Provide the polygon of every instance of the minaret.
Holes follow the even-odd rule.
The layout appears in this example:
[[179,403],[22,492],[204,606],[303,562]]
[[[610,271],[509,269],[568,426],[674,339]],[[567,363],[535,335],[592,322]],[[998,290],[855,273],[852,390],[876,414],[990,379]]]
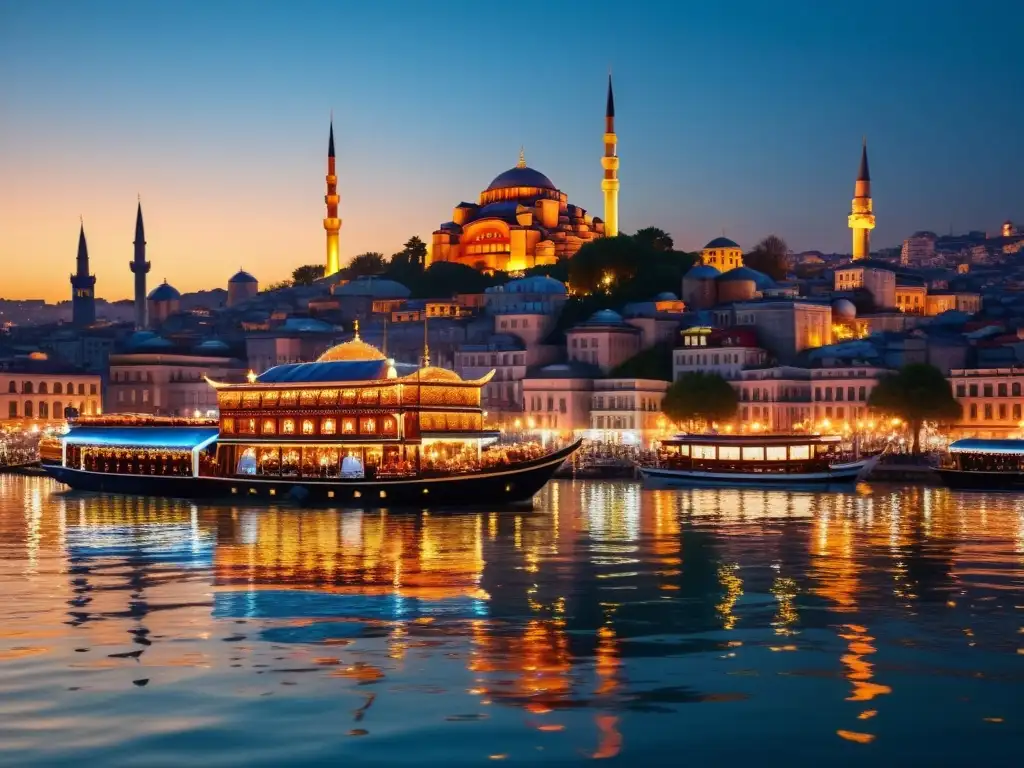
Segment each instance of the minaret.
[[91,325],[95,322],[95,302],[94,289],[96,278],[89,273],[89,260],[86,241],[84,233],[84,223],[81,224],[77,255],[76,272],[70,278],[72,289],[72,322],[75,327],[85,327]]
[[339,231],[342,223],[338,216],[338,209],[339,197],[337,193],[337,179],[335,171],[335,151],[333,131],[333,117],[331,118],[328,153],[328,169],[326,178],[327,190],[325,201],[327,208],[327,217],[322,221],[326,232],[326,254],[325,275],[330,276],[340,271],[339,254]]
[[134,300],[135,318],[135,326],[137,330],[142,330],[148,327],[148,314],[146,276],[150,272],[151,264],[146,259],[146,245],[141,207],[141,200],[139,200],[136,219],[133,260],[130,264],[130,268],[135,276]]
[[618,200],[619,182],[618,177],[619,159],[617,155],[617,138],[614,127],[615,110],[611,75],[609,73],[606,109],[604,141],[604,155],[602,159],[602,165],[604,172],[601,187],[604,194],[604,215],[605,235],[609,237],[617,236],[619,230],[618,225]]
[[863,143],[859,170],[855,186],[855,193],[847,223],[852,231],[852,259],[856,261],[870,257],[870,232],[875,226],[875,218],[872,209],[871,186],[866,144],[866,138]]

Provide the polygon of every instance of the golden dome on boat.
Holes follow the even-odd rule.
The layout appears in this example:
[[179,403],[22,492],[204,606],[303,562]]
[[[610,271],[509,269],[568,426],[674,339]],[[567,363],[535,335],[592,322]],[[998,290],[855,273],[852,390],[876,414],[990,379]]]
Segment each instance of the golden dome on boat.
[[370,361],[382,361],[387,359],[385,355],[375,347],[361,340],[359,334],[358,319],[355,324],[355,335],[353,339],[336,345],[328,349],[318,358],[316,362]]
[[451,370],[429,365],[421,369],[417,374],[413,374],[413,377],[417,377],[421,380],[428,381],[455,382],[459,382],[463,381],[459,374]]

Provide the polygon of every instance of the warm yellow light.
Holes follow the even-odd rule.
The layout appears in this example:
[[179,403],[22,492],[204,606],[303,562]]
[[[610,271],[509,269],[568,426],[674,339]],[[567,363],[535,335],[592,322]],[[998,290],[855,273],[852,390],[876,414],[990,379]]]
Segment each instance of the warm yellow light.
[[247,379],[249,384],[255,383],[257,376],[254,371],[250,369],[247,374]]
[[725,432],[728,433],[732,433],[733,431],[733,425],[728,423],[725,427]]
[[761,430],[762,426],[760,422],[754,422],[751,426],[752,430],[756,432]]
[[529,417],[527,423],[529,428],[532,429],[535,427],[535,420],[531,417]]
[[893,427],[898,426],[902,423],[901,419],[897,418],[893,418],[890,423]]
[[830,419],[826,418],[821,421],[821,428],[824,429],[828,429],[831,427],[831,423]]
[[521,420],[517,417],[514,421],[514,427],[517,429],[521,428]]

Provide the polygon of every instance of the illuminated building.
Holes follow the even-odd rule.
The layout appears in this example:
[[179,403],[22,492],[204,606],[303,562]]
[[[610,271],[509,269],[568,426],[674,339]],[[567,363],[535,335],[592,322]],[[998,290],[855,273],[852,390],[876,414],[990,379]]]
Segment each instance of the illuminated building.
[[146,260],[146,245],[141,207],[141,200],[138,201],[134,246],[134,255],[130,268],[134,275],[134,298],[135,326],[136,330],[142,330],[148,327],[148,312],[146,286],[147,281],[146,277],[151,268],[150,262]]
[[89,274],[89,259],[83,223],[80,228],[80,232],[76,262],[76,272],[70,278],[72,289],[72,318],[73,325],[80,328],[92,325],[96,320],[95,297],[95,290],[96,276]]
[[897,306],[897,286],[895,273],[888,270],[851,264],[835,270],[833,278],[833,286],[835,291],[854,291],[858,289],[863,289],[870,293],[876,307],[880,309],[890,309]]
[[600,434],[600,439],[612,442],[650,446],[664,433],[668,425],[661,411],[661,404],[669,385],[667,381],[652,379],[624,378],[595,379],[591,405],[590,428]]
[[751,326],[756,329],[760,345],[773,355],[783,364],[790,364],[800,352],[809,348],[832,344],[832,311],[829,305],[809,301],[766,300],[738,303],[713,309],[715,324],[720,327]]
[[342,223],[338,215],[339,196],[337,190],[337,181],[335,161],[335,148],[333,132],[333,118],[330,123],[327,171],[326,179],[327,191],[325,202],[327,210],[327,216],[323,221],[323,225],[326,232],[326,251],[325,276],[335,275],[340,269],[339,244],[339,233]]
[[743,266],[743,259],[741,247],[729,238],[722,236],[714,239],[706,244],[701,250],[699,264],[712,267],[723,273]]
[[614,131],[614,103],[610,79],[605,124],[602,190],[607,221],[591,216],[582,208],[568,203],[567,195],[558,189],[546,175],[526,165],[523,151],[516,166],[498,175],[480,195],[478,203],[461,202],[455,207],[451,221],[442,224],[432,235],[430,254],[432,261],[449,261],[464,264],[482,271],[520,271],[538,265],[552,264],[575,254],[583,244],[603,236],[618,234],[618,173],[617,140]]
[[568,355],[570,361],[578,361],[596,366],[606,373],[638,353],[641,348],[642,330],[628,323],[616,311],[605,309],[593,313],[589,319],[566,331]]
[[110,355],[109,378],[106,391],[106,409],[108,413],[127,413],[184,416],[192,416],[198,411],[205,415],[215,411],[217,406],[216,394],[205,381],[207,376],[221,380],[241,380],[245,372],[242,363],[226,354],[227,347],[218,343],[206,343],[198,345],[192,354],[184,354],[159,337],[153,336],[136,344],[130,353]]
[[83,414],[101,414],[101,381],[99,375],[87,374],[65,368],[45,360],[34,360],[30,359],[0,371],[0,424],[6,426],[54,423],[64,421],[64,408],[73,407]]
[[848,217],[848,224],[852,232],[853,244],[852,256],[853,260],[868,258],[870,254],[870,232],[875,226],[875,216],[873,212],[869,167],[865,139],[862,149],[862,154],[857,179],[855,183],[855,193],[851,206],[851,212]]
[[1013,367],[1001,368],[952,369],[948,376],[954,395],[963,408],[961,418],[951,431],[952,436],[986,438],[1017,437],[1024,433],[1024,414],[1022,410],[1022,393],[1024,389],[1024,369]]
[[763,365],[767,359],[767,353],[759,346],[756,333],[753,329],[740,327],[721,330],[708,327],[691,327],[681,332],[673,353],[673,380],[678,379],[685,373],[699,371],[717,374],[727,379],[736,379],[742,370]]

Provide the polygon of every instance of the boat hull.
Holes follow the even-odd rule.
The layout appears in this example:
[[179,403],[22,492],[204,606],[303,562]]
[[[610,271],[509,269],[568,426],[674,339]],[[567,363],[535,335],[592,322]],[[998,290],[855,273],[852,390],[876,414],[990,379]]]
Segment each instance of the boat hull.
[[533,461],[483,473],[442,477],[388,478],[372,480],[236,477],[227,478],[137,475],[99,473],[53,465],[44,466],[47,474],[77,491],[83,491],[191,499],[225,499],[284,502],[289,500],[305,504],[323,504],[370,508],[403,506],[424,507],[478,506],[489,507],[528,502],[550,479],[559,466],[579,448],[580,441],[571,446]]
[[1002,471],[969,471],[939,467],[936,471],[946,486],[953,489],[964,490],[1003,491],[1024,491],[1024,472]]
[[804,473],[769,473],[711,472],[695,470],[678,470],[654,467],[639,467],[643,479],[661,484],[689,487],[747,487],[793,489],[810,488],[817,489],[852,485],[865,477],[873,467],[877,459],[872,459],[833,465],[827,471]]

